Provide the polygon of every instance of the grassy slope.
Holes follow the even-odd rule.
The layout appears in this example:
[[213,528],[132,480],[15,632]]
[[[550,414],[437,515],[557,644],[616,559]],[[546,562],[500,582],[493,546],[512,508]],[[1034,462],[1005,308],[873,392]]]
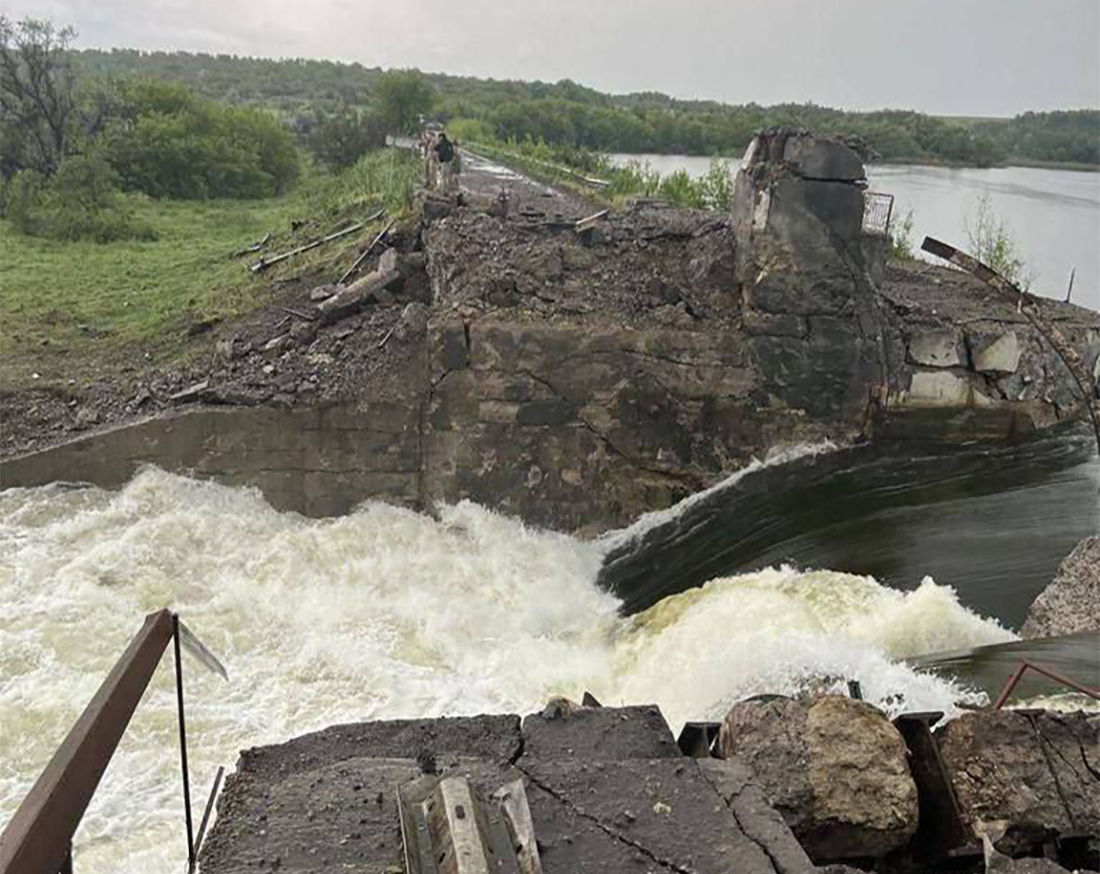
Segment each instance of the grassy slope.
[[[365,169],[358,165],[337,179],[314,176],[286,197],[255,201],[137,201],[136,213],[155,227],[160,239],[152,242],[122,241],[108,244],[61,242],[20,235],[4,220],[0,225],[0,390],[67,383],[72,378],[81,386],[135,366],[176,362],[205,348],[187,335],[187,327],[203,320],[233,317],[265,304],[277,293],[276,280],[317,271],[334,281],[349,249],[377,230],[374,226],[254,275],[248,268],[257,256],[230,258],[230,254],[274,231],[267,255],[285,251],[363,218],[382,200],[399,212],[406,198],[405,181],[417,168],[385,154]],[[312,219],[293,236],[290,231],[290,219]]]

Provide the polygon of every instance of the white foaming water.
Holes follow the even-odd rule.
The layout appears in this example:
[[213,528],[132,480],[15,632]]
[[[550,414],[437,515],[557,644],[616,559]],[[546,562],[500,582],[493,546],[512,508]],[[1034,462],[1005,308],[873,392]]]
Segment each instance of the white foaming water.
[[[593,585],[607,541],[592,543],[532,529],[470,503],[442,508],[438,519],[372,503],[341,519],[313,520],[272,510],[253,489],[233,489],[146,469],[120,492],[52,487],[0,492],[0,820],[6,821],[148,612],[172,607],[229,667],[229,685],[185,657],[189,752],[196,795],[202,797],[218,764],[233,765],[239,749],[358,719],[534,711],[554,693],[577,698],[586,688],[607,704],[658,702],[675,730],[684,719],[719,718],[732,701],[757,692],[791,692],[822,677],[860,679],[866,697],[888,709],[946,709],[976,696],[896,662],[901,656],[1005,641],[1013,635],[961,606],[952,590],[927,580],[910,594],[889,590],[867,577],[781,568],[727,578],[670,598],[633,618],[619,618],[616,599]],[[164,870],[184,857],[171,657],[164,658],[77,835],[77,866],[87,872]]]

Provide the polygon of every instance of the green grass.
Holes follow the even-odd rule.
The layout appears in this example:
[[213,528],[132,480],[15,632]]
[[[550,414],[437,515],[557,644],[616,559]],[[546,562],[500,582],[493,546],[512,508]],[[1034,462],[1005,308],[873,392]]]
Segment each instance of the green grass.
[[[232,318],[268,303],[277,292],[279,279],[318,274],[322,281],[335,281],[350,251],[366,236],[377,232],[377,224],[255,275],[248,269],[258,256],[229,257],[270,232],[274,233],[266,254],[283,252],[361,219],[385,203],[393,216],[406,210],[418,165],[392,151],[369,156],[337,177],[313,172],[295,191],[282,197],[263,200],[163,201],[133,200],[136,216],[152,225],[158,235],[157,241],[60,242],[19,234],[6,220],[0,222],[0,386],[5,391],[29,386],[66,385],[71,378],[82,385],[142,366],[183,361],[208,348],[210,341],[186,336],[188,326],[203,320]],[[292,234],[290,220],[308,222]]]

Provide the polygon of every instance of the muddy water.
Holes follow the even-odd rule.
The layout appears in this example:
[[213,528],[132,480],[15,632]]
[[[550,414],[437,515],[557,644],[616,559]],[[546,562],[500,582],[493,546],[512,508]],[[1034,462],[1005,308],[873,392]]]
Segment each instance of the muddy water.
[[[913,213],[913,242],[917,249],[926,234],[966,247],[965,220],[974,214],[979,196],[988,195],[994,213],[1003,220],[1033,275],[1032,291],[1046,296],[1064,298],[1071,269],[1077,268],[1072,301],[1100,311],[1100,173],[1015,167],[985,169],[892,165],[869,166],[870,188],[895,195],[895,217]],[[616,161],[643,160],[663,174],[682,169],[695,176],[706,172],[710,166],[710,158],[673,155],[615,155]]]

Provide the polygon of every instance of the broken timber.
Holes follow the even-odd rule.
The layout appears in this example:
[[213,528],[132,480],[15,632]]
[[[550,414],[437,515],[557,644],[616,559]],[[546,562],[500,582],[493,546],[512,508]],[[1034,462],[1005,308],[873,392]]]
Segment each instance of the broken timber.
[[950,262],[975,276],[1006,298],[1012,301],[1040,335],[1044,337],[1070,371],[1082,395],[1082,402],[1089,412],[1099,449],[1100,445],[1100,401],[1097,397],[1097,388],[1087,373],[1075,348],[1056,326],[1047,320],[1042,314],[1038,299],[1033,295],[1023,290],[980,261],[935,238],[925,237],[921,249]]
[[[391,220],[374,238],[337,282],[338,285],[343,285],[348,278],[353,274],[376,246],[394,226],[396,220]],[[380,213],[373,218],[381,217]]]
[[380,210],[365,220],[340,230],[292,250],[275,256],[269,259],[262,258],[250,268],[254,272],[259,272],[275,264],[339,238],[346,236],[359,230],[382,215],[384,211]]

